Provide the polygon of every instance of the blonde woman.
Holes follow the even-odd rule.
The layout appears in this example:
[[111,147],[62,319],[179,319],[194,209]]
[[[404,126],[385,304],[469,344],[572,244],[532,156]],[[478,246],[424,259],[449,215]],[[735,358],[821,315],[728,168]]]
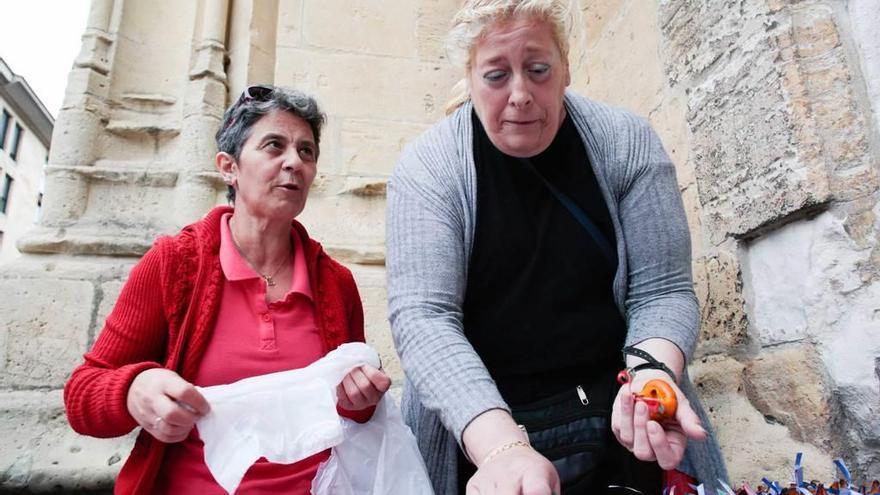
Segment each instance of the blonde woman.
[[[661,493],[666,485],[687,489],[686,483],[727,478],[723,462],[685,370],[698,334],[699,314],[691,279],[689,234],[672,164],[652,128],[642,119],[571,93],[568,54],[573,10],[562,0],[467,0],[454,19],[450,40],[451,54],[463,62],[464,78],[449,117],[434,126],[405,150],[389,184],[387,244],[388,292],[392,330],[408,381],[403,400],[404,414],[416,434],[438,494],[606,494],[616,484],[645,493]],[[649,380],[663,380],[678,394],[675,418],[662,423],[650,420],[647,404],[632,397]],[[635,370],[631,382],[621,387],[614,379],[621,369]]]

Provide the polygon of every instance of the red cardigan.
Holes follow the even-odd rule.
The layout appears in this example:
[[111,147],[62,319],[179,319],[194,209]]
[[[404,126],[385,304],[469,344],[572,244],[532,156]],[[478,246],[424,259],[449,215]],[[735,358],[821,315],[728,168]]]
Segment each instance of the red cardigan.
[[[219,261],[220,217],[233,209],[219,206],[201,220],[184,228],[176,236],[159,238],[154,245],[133,268],[94,346],[84,357],[84,363],[75,369],[65,386],[64,399],[68,420],[74,430],[81,434],[105,438],[125,435],[138,426],[127,410],[127,392],[135,376],[146,369],[162,367],[176,371],[185,380],[191,382],[215,325],[223,284],[223,275]],[[323,340],[325,354],[345,342],[364,341],[363,312],[358,291],[350,271],[329,257],[298,222],[293,221],[291,234],[300,236],[306,257],[311,287],[315,298],[316,318]],[[134,494],[149,494],[164,455],[165,445],[142,430],[130,455],[116,479],[115,493]],[[364,422],[373,414],[373,408],[345,415]]]

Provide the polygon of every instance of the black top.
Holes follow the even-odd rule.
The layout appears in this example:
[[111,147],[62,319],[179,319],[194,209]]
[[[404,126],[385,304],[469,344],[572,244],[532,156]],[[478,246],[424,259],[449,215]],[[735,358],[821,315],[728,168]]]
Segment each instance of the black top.
[[474,154],[477,182],[477,215],[464,304],[464,330],[466,336],[483,360],[507,402],[516,405],[547,397],[584,382],[584,377],[618,368],[622,363],[620,353],[625,337],[625,323],[614,301],[612,285],[617,265],[616,253],[613,264],[607,261],[583,227],[524,162],[529,159],[536,170],[583,209],[616,250],[616,241],[611,218],[577,130],[568,115],[549,148],[533,158],[521,159],[505,155],[492,144],[474,113]]

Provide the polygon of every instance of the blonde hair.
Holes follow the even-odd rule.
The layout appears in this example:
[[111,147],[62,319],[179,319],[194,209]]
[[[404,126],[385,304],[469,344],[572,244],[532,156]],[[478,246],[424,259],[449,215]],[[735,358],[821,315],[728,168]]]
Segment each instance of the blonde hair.
[[[576,18],[579,11],[573,4],[573,0],[465,0],[462,6],[453,19],[452,26],[446,40],[446,53],[450,60],[466,70],[470,68],[474,47],[485,33],[488,26],[495,23],[520,18],[532,18],[548,23],[552,29],[554,38],[564,59],[568,58],[570,45],[569,40],[576,23]],[[452,97],[446,106],[446,113],[450,114],[470,98],[469,90],[466,78],[462,78],[452,89]]]

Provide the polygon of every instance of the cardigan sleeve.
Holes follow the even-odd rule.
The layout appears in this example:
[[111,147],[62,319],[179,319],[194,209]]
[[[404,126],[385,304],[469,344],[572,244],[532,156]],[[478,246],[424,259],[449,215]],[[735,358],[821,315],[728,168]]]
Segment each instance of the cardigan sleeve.
[[482,360],[464,335],[462,307],[466,285],[466,265],[465,232],[468,226],[466,201],[455,186],[462,181],[460,167],[454,166],[461,158],[448,144],[454,140],[450,135],[430,143],[439,134],[436,127],[405,151],[388,185],[387,228],[387,284],[390,324],[402,366],[422,405],[437,414],[444,425],[460,443],[463,431],[474,418],[491,408],[509,410]]
[[666,153],[656,132],[642,119],[632,119],[629,132],[622,135],[630,138],[629,152],[622,165],[626,172],[619,203],[619,212],[626,249],[628,272],[628,289],[625,304],[628,327],[626,345],[632,345],[650,338],[664,338],[677,345],[688,362],[691,357],[696,343],[700,320],[698,305],[692,283],[690,235],[673,164]]
[[162,300],[160,251],[157,244],[134,266],[92,349],[84,357],[84,362],[74,370],[64,389],[64,401],[68,420],[72,428],[79,433],[97,437],[114,437],[126,434],[138,426],[127,410],[127,394],[132,381],[141,372],[147,369],[162,367],[159,363],[165,353],[167,337],[167,323]]

